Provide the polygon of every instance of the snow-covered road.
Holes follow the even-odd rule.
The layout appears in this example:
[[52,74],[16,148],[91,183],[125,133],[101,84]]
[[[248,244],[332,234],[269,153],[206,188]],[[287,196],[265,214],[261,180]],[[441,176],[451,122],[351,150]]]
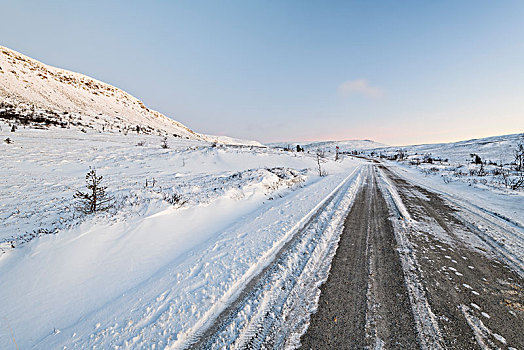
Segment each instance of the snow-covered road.
[[403,178],[382,164],[375,164],[364,179],[353,206],[346,220],[344,229],[326,284],[322,287],[318,310],[312,317],[310,326],[300,341],[305,348],[378,348],[427,349],[502,348],[515,349],[524,347],[523,325],[524,278],[521,271],[524,232],[516,225],[511,225],[507,219],[479,210],[473,211],[468,201],[449,195],[438,194]]

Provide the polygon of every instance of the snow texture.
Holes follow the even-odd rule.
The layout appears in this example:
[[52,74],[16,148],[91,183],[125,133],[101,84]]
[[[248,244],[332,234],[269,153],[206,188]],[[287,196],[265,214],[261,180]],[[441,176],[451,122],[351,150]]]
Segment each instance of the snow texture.
[[[0,162],[4,181],[0,185],[0,234],[3,252],[0,256],[0,300],[3,316],[0,320],[0,348],[13,347],[11,330],[19,348],[98,347],[179,347],[186,343],[232,301],[244,284],[270,263],[272,254],[291,237],[305,217],[335,189],[362,161],[348,158],[337,162],[325,158],[322,164],[330,176],[318,177],[314,155],[248,146],[228,146],[189,140],[172,140],[168,149],[161,148],[159,136],[109,133],[89,133],[57,128],[47,130],[18,128],[13,134],[6,124],[1,124],[1,138],[10,137],[14,143],[2,143]],[[111,212],[84,217],[72,210],[74,191],[85,186],[84,176],[92,165],[103,177],[109,193],[117,198],[117,206]],[[169,202],[172,193],[178,193],[187,202],[180,206]]]

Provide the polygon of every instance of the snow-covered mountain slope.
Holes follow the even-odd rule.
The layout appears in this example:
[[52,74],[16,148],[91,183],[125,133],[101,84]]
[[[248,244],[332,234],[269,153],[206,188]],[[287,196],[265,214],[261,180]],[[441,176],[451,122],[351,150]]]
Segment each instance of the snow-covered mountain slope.
[[10,49],[0,46],[0,119],[16,120],[24,124],[68,127],[119,132],[135,132],[179,137],[187,139],[230,144],[245,144],[261,146],[258,142],[199,134],[180,123],[146,107],[141,101],[122,90],[110,85],[81,74],[49,66]]
[[336,146],[338,146],[341,152],[347,152],[385,147],[387,146],[381,143],[370,140],[346,140],[342,141],[325,141],[303,142],[283,142],[266,144],[271,147],[275,147],[279,148],[282,147],[286,148],[287,147],[296,148],[297,145],[300,145],[306,151],[317,150],[317,149],[325,151],[335,150]]

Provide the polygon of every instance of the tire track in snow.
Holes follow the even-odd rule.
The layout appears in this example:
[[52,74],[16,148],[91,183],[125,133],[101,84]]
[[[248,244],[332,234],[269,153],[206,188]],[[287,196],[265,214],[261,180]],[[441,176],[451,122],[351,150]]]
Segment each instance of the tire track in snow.
[[[460,210],[460,213],[455,213],[454,216],[473,233],[496,253],[502,259],[516,270],[520,275],[524,277],[524,250],[521,249],[524,244],[524,228],[519,224],[499,214],[480,207],[476,205],[457,198],[449,194],[431,188],[431,190],[437,193],[448,201],[454,207]],[[399,175],[394,171],[387,167],[387,169],[398,177]],[[426,187],[422,184],[416,183],[422,187]],[[493,235],[498,234],[498,237]]]
[[[307,215],[296,225],[295,232],[287,242],[283,242],[273,253],[274,258],[271,263],[247,283],[238,297],[234,300],[228,301],[229,306],[214,320],[214,324],[201,325],[202,333],[196,333],[190,341],[192,349],[209,349],[227,347],[258,349],[263,347],[278,348],[290,341],[297,341],[300,333],[304,331],[308,321],[311,305],[303,304],[293,305],[295,298],[291,301],[290,296],[300,296],[301,292],[296,294],[297,288],[309,292],[317,287],[320,282],[325,279],[341,228],[342,221],[350,207],[356,191],[360,184],[362,167],[359,167],[349,175]],[[294,323],[287,319],[285,324],[294,326],[283,331],[282,312],[294,317]],[[325,275],[318,275],[318,271],[324,271]],[[310,265],[317,265],[313,269]]]
[[[506,347],[506,342],[520,348],[524,341],[520,330],[523,324],[521,301],[522,289],[522,279],[512,265],[505,258],[501,264],[491,256],[480,251],[494,250],[489,244],[483,245],[474,226],[486,223],[481,218],[471,217],[454,202],[450,202],[447,197],[427,190],[422,186],[411,183],[382,166],[381,169],[390,176],[393,190],[398,192],[396,198],[403,199],[395,205],[409,209],[416,221],[402,219],[401,224],[409,229],[405,231],[411,242],[413,255],[419,258],[417,272],[425,289],[427,299],[436,315],[441,332],[443,345],[447,348]],[[487,226],[488,229],[498,229],[493,226]],[[496,238],[497,232],[491,232]],[[479,244],[485,248],[475,247]]]
[[357,195],[351,210],[345,220],[345,227],[331,269],[328,281],[323,285],[318,311],[312,316],[311,325],[301,341],[305,349],[331,348],[335,349],[362,348],[393,348],[418,349],[417,329],[410,305],[410,299],[404,278],[403,268],[399,252],[395,249],[397,245],[393,226],[389,219],[390,210],[378,185],[374,167],[370,167],[366,177],[366,181]]
[[413,250],[412,245],[404,231],[412,229],[411,225],[412,219],[394,186],[388,179],[383,171],[379,169],[381,182],[379,182],[385,196],[391,207],[402,220],[400,225],[400,229],[395,229],[395,234],[401,259],[406,285],[408,289],[412,309],[418,333],[418,337],[420,344],[423,349],[443,349],[443,345],[442,337],[437,318],[432,310],[426,297],[425,289],[419,279],[420,273],[418,269],[419,264]]

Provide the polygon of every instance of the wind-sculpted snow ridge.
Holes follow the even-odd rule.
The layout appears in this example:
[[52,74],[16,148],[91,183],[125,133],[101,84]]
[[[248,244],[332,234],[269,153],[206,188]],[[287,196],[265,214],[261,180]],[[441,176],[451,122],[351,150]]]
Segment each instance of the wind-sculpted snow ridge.
[[242,140],[221,136],[213,136],[196,133],[182,124],[146,107],[143,102],[122,90],[105,83],[81,74],[50,66],[0,45],[0,118],[23,124],[40,127],[57,126],[65,128],[75,128],[83,130],[109,131],[126,133],[130,132],[172,136],[187,139],[230,144],[245,144],[261,146],[259,142]]

